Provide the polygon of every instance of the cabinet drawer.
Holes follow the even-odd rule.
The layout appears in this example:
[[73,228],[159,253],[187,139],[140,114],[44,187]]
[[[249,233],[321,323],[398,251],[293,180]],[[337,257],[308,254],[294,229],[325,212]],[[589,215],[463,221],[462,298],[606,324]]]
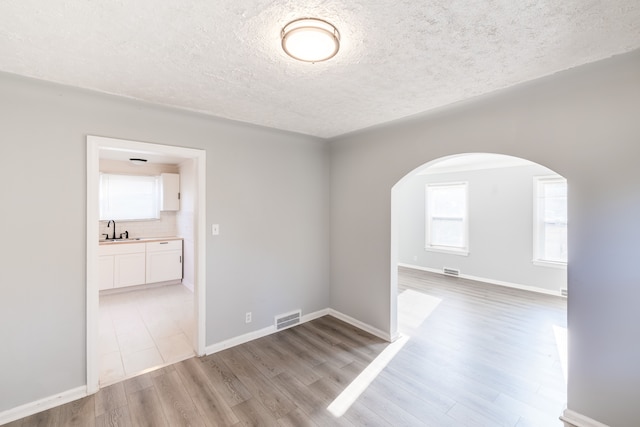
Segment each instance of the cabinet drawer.
[[182,250],[182,240],[168,240],[166,241],[150,242],[146,243],[146,253],[153,252]]
[[99,248],[98,253],[100,256],[109,255],[130,254],[135,253],[145,253],[145,243],[115,243],[117,244],[100,245]]

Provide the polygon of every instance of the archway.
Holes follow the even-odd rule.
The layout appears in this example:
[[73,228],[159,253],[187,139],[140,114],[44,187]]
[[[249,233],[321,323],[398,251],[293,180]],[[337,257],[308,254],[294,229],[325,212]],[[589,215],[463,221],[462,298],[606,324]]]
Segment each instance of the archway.
[[[398,266],[441,275],[451,275],[479,282],[558,296],[566,294],[567,284],[566,232],[567,228],[566,207],[566,180],[555,172],[541,165],[516,157],[482,153],[468,153],[444,157],[425,163],[407,174],[392,187],[391,244],[391,336],[408,333],[399,323],[398,298],[407,295],[400,296],[398,290]],[[549,331],[555,338],[566,384],[566,329],[559,327]],[[432,208],[436,200],[456,205],[455,197],[461,197],[460,205],[449,211],[440,209],[435,216]],[[423,300],[425,317],[437,305],[427,298]],[[409,298],[415,303],[421,298],[417,294]],[[564,206],[557,206],[562,197],[564,190]]]

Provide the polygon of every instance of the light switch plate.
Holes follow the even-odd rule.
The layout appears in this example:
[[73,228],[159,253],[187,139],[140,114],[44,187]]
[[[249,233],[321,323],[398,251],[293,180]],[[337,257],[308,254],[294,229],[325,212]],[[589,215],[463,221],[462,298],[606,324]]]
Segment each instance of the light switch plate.
[[212,224],[212,235],[219,235],[219,224]]

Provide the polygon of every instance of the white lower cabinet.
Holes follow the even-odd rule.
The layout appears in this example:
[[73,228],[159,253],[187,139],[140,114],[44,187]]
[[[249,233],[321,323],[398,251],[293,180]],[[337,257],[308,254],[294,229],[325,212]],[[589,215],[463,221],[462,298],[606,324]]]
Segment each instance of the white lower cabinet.
[[151,242],[147,243],[146,250],[146,283],[152,283],[173,280],[177,280],[183,278],[182,257],[183,253],[182,246],[182,240],[171,240],[173,241]]
[[116,255],[114,259],[114,288],[144,284],[145,282],[145,252],[141,252],[139,253],[135,253],[119,255]]
[[99,269],[99,290],[112,289],[114,286],[114,255],[103,255],[99,257],[98,267]]
[[128,243],[103,245],[99,246],[99,258],[98,262],[99,274],[99,289],[101,290],[182,279],[183,275],[182,264],[182,240],[168,240],[143,243]]
[[146,267],[145,264],[145,258],[146,250],[145,243],[127,243],[125,244],[117,244],[103,245],[99,246],[99,259],[100,289],[109,289],[144,284]]

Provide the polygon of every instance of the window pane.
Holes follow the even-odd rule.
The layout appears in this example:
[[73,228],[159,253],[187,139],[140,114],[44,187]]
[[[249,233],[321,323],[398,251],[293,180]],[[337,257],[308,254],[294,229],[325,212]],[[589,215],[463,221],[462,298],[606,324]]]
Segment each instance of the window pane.
[[546,223],[544,229],[544,259],[546,260],[558,262],[567,262],[567,225],[555,223],[551,224]]
[[433,218],[432,222],[431,237],[431,245],[439,246],[460,247],[464,247],[464,224],[462,220],[438,218]]
[[467,183],[456,183],[454,184],[447,184],[427,185],[427,234],[426,245],[429,247],[446,247],[458,249],[465,249],[467,246],[467,239],[466,235],[467,231],[466,223],[467,207]]
[[463,218],[465,214],[466,187],[461,186],[448,186],[444,187],[432,187],[431,190],[432,215],[438,217],[450,217]]
[[546,183],[544,186],[544,222],[561,222],[566,223],[567,213],[567,198],[566,200],[567,188],[566,183]]
[[540,178],[538,181],[537,191],[538,217],[536,221],[537,227],[537,252],[535,258],[541,261],[546,261],[566,263],[567,259],[567,185],[566,180],[559,178]]
[[100,197],[100,220],[119,219],[159,219],[158,186],[157,178],[152,176],[136,176],[101,174]]

